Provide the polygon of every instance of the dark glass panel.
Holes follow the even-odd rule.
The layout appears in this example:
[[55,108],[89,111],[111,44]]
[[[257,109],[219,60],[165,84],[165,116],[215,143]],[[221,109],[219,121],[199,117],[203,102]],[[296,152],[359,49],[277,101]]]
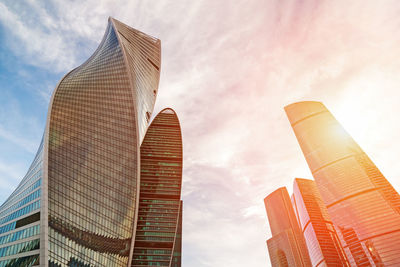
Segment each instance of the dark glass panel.
[[174,111],[170,109],[165,109],[158,114],[150,125],[148,129],[141,147],[141,181],[138,225],[136,233],[135,244],[132,266],[181,266],[181,255],[182,207],[180,199],[181,195],[182,171],[182,138],[178,119]]

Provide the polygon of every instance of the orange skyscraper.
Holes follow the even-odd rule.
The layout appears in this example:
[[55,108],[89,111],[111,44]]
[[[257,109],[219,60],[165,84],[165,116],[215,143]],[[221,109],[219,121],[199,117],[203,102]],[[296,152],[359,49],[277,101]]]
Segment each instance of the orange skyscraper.
[[342,245],[352,266],[400,266],[400,196],[365,153],[342,127],[321,102],[308,101],[295,103],[285,107],[286,113],[326,206]]
[[306,242],[312,266],[349,266],[347,258],[338,237],[325,205],[314,181],[308,179],[296,178],[294,182],[292,199],[293,207]]
[[303,235],[296,218],[287,189],[285,187],[281,187],[268,195],[264,200],[272,235],[272,238],[268,239],[267,242],[268,249],[272,266],[285,266],[306,267],[311,266],[311,263],[306,245]]

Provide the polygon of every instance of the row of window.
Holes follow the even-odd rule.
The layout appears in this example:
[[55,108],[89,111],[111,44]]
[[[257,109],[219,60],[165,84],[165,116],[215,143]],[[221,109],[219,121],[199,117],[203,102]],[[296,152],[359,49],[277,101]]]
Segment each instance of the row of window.
[[133,266],[135,267],[138,266],[170,266],[169,263],[169,261],[157,261],[153,262],[143,261],[135,261]]
[[35,266],[39,265],[39,254],[35,254],[37,255],[34,255],[23,257],[5,260],[4,261],[0,261],[0,267],[8,267],[12,266],[25,267]]
[[[41,179],[39,179],[28,187],[22,190],[25,190],[21,193],[17,195],[11,195],[10,197],[5,204],[5,206],[8,206],[9,203],[14,203],[18,201],[25,196],[33,191],[41,185]],[[41,170],[34,176],[36,177],[32,177],[32,180],[36,180],[38,177],[42,177],[42,172]],[[8,210],[4,210],[0,213],[0,217],[9,212],[9,209],[12,207],[10,207],[6,209]],[[20,191],[19,188],[16,190]],[[14,204],[9,204],[12,205],[16,205]],[[15,190],[15,192],[13,194],[17,192]]]
[[19,231],[14,233],[3,236],[0,237],[0,245],[16,241],[17,240],[24,239],[32,236],[37,235],[40,233],[40,225],[36,225]]
[[15,191],[12,193],[7,201],[15,202],[11,199],[17,196],[19,197],[19,193],[27,190],[26,187],[32,181],[34,181],[42,177],[43,172],[42,171],[42,153],[43,155],[42,149],[43,147],[41,142],[41,146],[39,149],[37,153],[38,153],[27,173],[22,180]]
[[11,230],[15,229],[16,223],[17,222],[12,222],[12,223],[5,225],[1,227],[0,228],[0,234],[11,231]]
[[168,232],[166,231],[173,232],[175,231],[175,227],[171,227],[163,226],[162,227],[158,226],[138,226],[137,229],[137,231],[149,231],[147,230],[154,231],[163,231]]
[[0,249],[0,257],[3,257],[12,255],[24,252],[33,251],[31,250],[39,249],[39,239],[35,239],[35,240],[28,241],[5,247],[1,248]]
[[37,201],[32,203],[17,211],[5,217],[0,220],[0,224],[2,224],[9,221],[24,215],[29,213],[39,208],[40,206],[40,200]]
[[137,236],[141,235],[146,236],[154,236],[171,237],[175,237],[175,233],[173,232],[146,232],[138,231],[138,232]]
[[41,189],[39,189],[26,197],[19,202],[15,204],[6,210],[0,213],[0,217],[3,215],[8,213],[21,207],[35,199],[39,197],[40,197],[41,193]]
[[170,255],[165,255],[161,256],[157,255],[156,256],[150,255],[135,255],[134,259],[135,259],[139,260],[137,259],[150,260],[165,260],[169,261],[170,259]]
[[150,241],[167,242],[173,242],[174,240],[174,238],[168,237],[162,237],[146,236],[136,236],[136,240],[139,241]]
[[170,203],[172,204],[176,204],[178,203],[179,205],[179,201],[175,200],[168,200],[152,199],[141,199],[140,202],[144,202],[157,203],[166,204]]
[[149,254],[158,255],[169,255],[171,254],[171,250],[165,249],[135,249],[134,252],[135,255],[145,254],[146,255],[151,255]]

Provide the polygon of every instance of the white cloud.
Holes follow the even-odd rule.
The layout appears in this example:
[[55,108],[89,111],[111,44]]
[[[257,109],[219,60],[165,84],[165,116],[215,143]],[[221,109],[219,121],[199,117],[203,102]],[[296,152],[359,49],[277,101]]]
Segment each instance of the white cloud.
[[[378,4],[374,1],[266,1],[235,1],[234,5],[229,1],[93,1],[65,1],[57,0],[42,2],[32,0],[19,7],[16,1],[0,3],[0,21],[9,34],[8,43],[16,54],[29,64],[57,72],[67,72],[91,55],[105,30],[107,16],[112,16],[162,40],[162,72],[156,111],[171,105],[177,112],[183,128],[185,171],[183,195],[185,203],[183,263],[189,266],[265,266],[267,262],[265,241],[268,237],[267,220],[263,217],[263,198],[277,187],[288,186],[290,192],[294,176],[310,178],[310,174],[283,110],[283,106],[299,100],[320,100],[356,135],[356,139],[399,190],[400,184],[395,178],[400,175],[400,170],[396,169],[400,146],[395,140],[400,133],[396,114],[400,113],[398,97],[400,63],[398,1],[388,1]],[[363,130],[360,135],[351,127],[356,124],[362,125]]]
[[[3,160],[0,160],[0,167],[1,179],[0,177],[2,188],[4,188],[13,189],[15,185],[15,182],[19,182],[23,177],[25,173],[24,172],[23,167],[25,167],[20,165],[22,164],[11,164],[5,160],[1,159]],[[10,177],[12,180],[14,181],[10,181]]]
[[0,127],[0,138],[4,139],[9,142],[12,142],[13,144],[21,147],[27,151],[31,153],[35,153],[38,146],[39,145],[30,140],[25,139],[27,138],[20,137],[14,132],[7,131],[7,130]]
[[[82,52],[87,53],[93,46],[93,39],[96,39],[93,29],[81,21],[75,21],[71,18],[58,17],[58,13],[50,13],[36,1],[27,1],[26,6],[21,6],[16,3],[0,3],[0,23],[7,29],[6,40],[10,48],[17,55],[25,60],[27,64],[43,68],[53,72],[64,72],[78,65],[82,60]],[[87,45],[82,46],[82,43],[89,43],[89,49]],[[63,14],[70,14],[68,11]],[[103,26],[107,23],[103,21]],[[64,6],[65,10],[69,8]],[[58,12],[64,12],[59,9]],[[98,32],[96,36],[100,36]]]

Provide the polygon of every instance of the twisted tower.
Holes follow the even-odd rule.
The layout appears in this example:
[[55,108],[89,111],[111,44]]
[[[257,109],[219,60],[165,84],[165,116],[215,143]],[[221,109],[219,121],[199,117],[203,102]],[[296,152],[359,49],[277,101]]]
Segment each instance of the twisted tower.
[[0,266],[114,266],[127,266],[132,258],[138,214],[140,171],[140,145],[144,137],[154,106],[159,81],[161,49],[159,40],[133,29],[110,17],[103,40],[93,55],[84,63],[64,76],[57,86],[51,99],[44,136],[36,156],[27,174],[18,187],[0,208]]

